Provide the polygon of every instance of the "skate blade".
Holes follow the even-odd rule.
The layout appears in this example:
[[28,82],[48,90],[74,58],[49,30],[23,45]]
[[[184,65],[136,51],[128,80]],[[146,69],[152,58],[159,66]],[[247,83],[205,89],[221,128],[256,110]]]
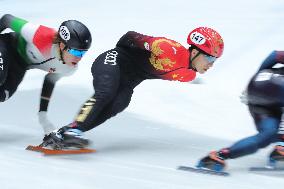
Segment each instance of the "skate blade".
[[249,171],[256,171],[254,172],[263,171],[268,171],[266,172],[271,171],[273,171],[271,172],[276,171],[284,171],[284,167],[277,167],[265,166],[261,167],[262,166],[258,167],[251,167],[250,166]]
[[85,148],[73,149],[49,149],[45,147],[29,145],[26,149],[27,150],[38,152],[40,152],[44,154],[45,155],[66,155],[71,154],[69,155],[76,154],[80,154],[93,153],[97,151],[94,149]]
[[187,166],[180,166],[176,169],[180,170],[192,172],[206,174],[208,174],[220,176],[229,176],[229,173],[227,172],[221,171],[217,171],[204,168],[200,168]]

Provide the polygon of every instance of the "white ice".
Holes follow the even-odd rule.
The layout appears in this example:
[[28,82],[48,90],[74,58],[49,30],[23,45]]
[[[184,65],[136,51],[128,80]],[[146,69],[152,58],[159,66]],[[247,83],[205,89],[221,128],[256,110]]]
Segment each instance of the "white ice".
[[59,1],[51,0],[47,1],[31,0],[24,1],[16,0],[1,0],[1,14],[10,13],[33,22],[57,28],[65,19],[78,19],[89,27],[93,35],[93,45],[80,64],[78,72],[72,76],[61,80],[56,87],[48,115],[52,121],[58,128],[72,121],[80,107],[93,92],[90,68],[93,61],[103,51],[113,48],[121,35],[130,30],[156,36],[164,36],[178,41],[187,47],[186,38],[189,31],[198,26],[209,26],[219,31],[225,40],[225,53],[205,75],[199,75],[198,79],[202,84],[181,83],[158,80],[145,81],[136,88],[130,106],[121,114],[86,134],[93,142],[92,147],[97,149],[97,153],[86,155],[45,157],[40,154],[24,150],[27,145],[40,143],[43,136],[42,130],[37,120],[40,90],[44,74],[43,72],[34,70],[28,71],[16,94],[7,102],[1,103],[0,114],[0,144],[1,148],[0,159],[0,189],[7,189],[66,189],[134,189],[186,189],[190,188],[207,189],[225,189],[229,188],[258,189],[282,187],[284,173],[262,174],[249,173],[248,167],[264,165],[272,146],[253,155],[229,161],[227,171],[232,174],[228,178],[179,171],[175,168],[180,165],[195,165],[198,160],[210,151],[231,145],[234,141],[256,133],[253,122],[245,106],[239,102],[239,95],[264,58],[273,50],[283,50],[284,46],[284,1],[278,0],[263,1],[251,0],[226,1],[222,0],[209,1],[177,0],[173,1],[163,0],[149,1],[126,0],[118,1],[71,0]]

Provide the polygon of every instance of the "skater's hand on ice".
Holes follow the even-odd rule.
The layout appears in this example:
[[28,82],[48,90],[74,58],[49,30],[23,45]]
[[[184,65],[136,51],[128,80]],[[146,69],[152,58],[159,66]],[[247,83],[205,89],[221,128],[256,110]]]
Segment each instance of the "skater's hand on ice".
[[248,103],[247,90],[245,90],[241,93],[240,98],[241,102],[247,105]]

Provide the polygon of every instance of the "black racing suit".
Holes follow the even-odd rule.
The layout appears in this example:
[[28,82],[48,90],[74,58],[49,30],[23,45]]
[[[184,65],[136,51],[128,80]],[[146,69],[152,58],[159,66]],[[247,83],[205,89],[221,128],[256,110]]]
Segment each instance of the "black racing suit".
[[102,54],[98,56],[93,65],[91,70],[93,77],[93,84],[95,91],[94,96],[89,99],[84,105],[81,110],[76,120],[78,124],[77,125],[79,130],[85,131],[89,130],[99,125],[111,117],[115,116],[118,113],[123,111],[129,104],[133,93],[133,89],[144,80],[147,78],[138,72],[134,64],[131,64],[131,59],[124,49],[117,47]]
[[8,33],[6,34],[0,34],[0,102],[3,102],[13,95],[16,90],[18,86],[21,82],[25,74],[27,68],[27,64],[26,64],[24,59],[21,58],[16,49],[17,38],[15,33]]
[[127,32],[119,41],[114,49],[105,52],[98,56],[94,62],[91,70],[93,77],[93,85],[96,93],[83,105],[72,127],[76,128],[82,131],[87,131],[99,125],[111,117],[124,110],[129,104],[135,87],[146,79],[158,79],[177,80],[186,82],[195,78],[195,71],[189,69],[189,51],[174,41],[163,38],[156,38],[144,35],[134,32]]

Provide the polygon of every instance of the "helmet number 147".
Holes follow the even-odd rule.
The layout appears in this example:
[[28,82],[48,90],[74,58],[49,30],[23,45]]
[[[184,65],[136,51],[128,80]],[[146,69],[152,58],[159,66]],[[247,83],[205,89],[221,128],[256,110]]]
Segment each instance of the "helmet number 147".
[[205,37],[201,34],[197,32],[193,32],[190,37],[193,43],[198,44],[200,45],[205,43]]

